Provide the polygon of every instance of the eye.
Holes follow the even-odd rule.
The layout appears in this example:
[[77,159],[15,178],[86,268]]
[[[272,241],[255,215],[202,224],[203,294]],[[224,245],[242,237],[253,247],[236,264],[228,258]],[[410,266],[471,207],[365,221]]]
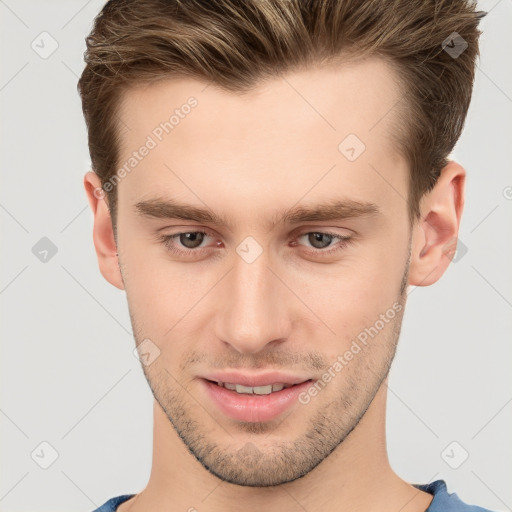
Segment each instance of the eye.
[[[305,237],[307,237],[307,241],[312,245],[315,250],[309,252],[318,255],[328,255],[343,249],[348,245],[351,240],[351,237],[329,232],[319,231],[311,231],[299,235],[298,239]],[[335,240],[339,240],[339,243],[334,245],[333,247],[326,250],[326,248],[331,247],[333,238]],[[296,246],[296,243],[292,244]]]
[[[179,255],[183,255],[194,252],[196,253],[201,252],[204,248],[200,246],[208,235],[210,234],[204,231],[192,231],[190,232],[182,232],[170,235],[164,235],[160,237],[160,240],[171,253]],[[186,249],[176,248],[177,243]]]
[[191,232],[179,233],[171,237],[174,238],[178,238],[180,244],[181,244],[188,249],[195,249],[199,247],[205,238],[208,234],[204,232],[196,231],[198,232]]

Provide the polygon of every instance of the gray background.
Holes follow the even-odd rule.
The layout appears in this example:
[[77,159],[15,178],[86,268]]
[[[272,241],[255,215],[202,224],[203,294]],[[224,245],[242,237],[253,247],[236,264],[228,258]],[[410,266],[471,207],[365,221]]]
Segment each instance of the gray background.
[[[104,1],[0,1],[1,31],[0,101],[1,107],[1,167],[0,212],[2,248],[0,274],[1,327],[1,448],[0,511],[90,511],[114,495],[137,492],[145,486],[150,472],[152,437],[152,397],[136,356],[124,293],[109,285],[100,275],[92,242],[92,218],[82,185],[83,174],[89,169],[87,139],[76,84],[83,67],[84,39]],[[468,252],[461,251],[441,281],[430,287],[411,289],[401,339],[389,382],[388,441],[390,461],[396,472],[412,483],[424,483],[441,477],[465,501],[498,510],[512,510],[512,404],[511,367],[512,293],[511,278],[512,172],[512,78],[510,52],[512,45],[512,6],[510,0],[480,1],[480,8],[491,12],[482,23],[481,52],[473,100],[464,133],[453,156],[467,168],[467,201],[459,237]],[[47,237],[58,250],[43,263],[34,253],[48,247]]]

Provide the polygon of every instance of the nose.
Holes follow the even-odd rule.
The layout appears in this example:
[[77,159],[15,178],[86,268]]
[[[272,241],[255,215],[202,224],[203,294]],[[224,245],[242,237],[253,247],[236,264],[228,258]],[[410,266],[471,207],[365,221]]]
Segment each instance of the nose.
[[241,258],[235,258],[234,267],[226,278],[219,297],[217,321],[217,338],[230,345],[240,353],[248,354],[260,352],[268,345],[281,343],[289,337],[291,328],[290,309],[290,303],[293,295],[269,267],[267,258],[263,254],[255,261],[248,263]]

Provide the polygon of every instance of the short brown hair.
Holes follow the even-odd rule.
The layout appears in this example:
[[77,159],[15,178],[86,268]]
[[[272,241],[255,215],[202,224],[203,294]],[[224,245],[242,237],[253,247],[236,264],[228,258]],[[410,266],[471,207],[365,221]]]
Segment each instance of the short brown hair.
[[[102,187],[116,172],[120,148],[118,111],[123,91],[131,86],[172,77],[190,77],[211,82],[231,92],[245,92],[263,80],[316,63],[335,61],[344,55],[360,57],[381,56],[393,65],[404,94],[394,137],[410,166],[409,215],[411,223],[419,218],[419,201],[434,185],[462,131],[472,94],[476,58],[478,54],[478,22],[486,13],[476,10],[476,1],[453,0],[109,0],[95,19],[92,31],[86,39],[85,68],[78,83],[87,127],[92,168],[101,179]],[[107,197],[115,233],[117,196],[115,188],[110,187]],[[455,46],[454,37],[458,45],[456,53],[448,51]]]

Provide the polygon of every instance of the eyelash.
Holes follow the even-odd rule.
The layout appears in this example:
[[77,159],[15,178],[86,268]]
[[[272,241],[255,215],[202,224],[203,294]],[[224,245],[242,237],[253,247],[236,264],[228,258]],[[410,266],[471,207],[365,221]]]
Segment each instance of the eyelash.
[[[196,249],[178,249],[172,244],[173,240],[181,235],[194,233],[195,234],[202,234],[208,236],[212,236],[211,234],[205,231],[188,231],[184,232],[181,232],[170,235],[163,235],[158,237],[160,242],[165,246],[167,250],[173,254],[180,256],[195,254],[200,254],[208,247],[204,247]],[[347,237],[334,233],[326,231],[306,231],[297,235],[297,239],[301,237],[312,233],[326,235],[338,240],[341,242],[333,248],[329,249],[324,249],[308,250],[309,254],[316,255],[327,256],[343,249],[351,243],[352,239],[351,237]]]

